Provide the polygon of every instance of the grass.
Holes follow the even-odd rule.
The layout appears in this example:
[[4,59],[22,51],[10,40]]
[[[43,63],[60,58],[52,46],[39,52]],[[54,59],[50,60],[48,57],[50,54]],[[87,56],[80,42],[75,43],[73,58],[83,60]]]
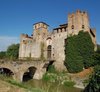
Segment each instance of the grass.
[[30,92],[45,92],[43,90],[38,88],[34,88],[30,86],[29,86],[26,84],[18,82],[9,77],[7,77],[4,75],[0,75],[0,79],[11,84],[21,88],[23,88]]
[[70,75],[69,77],[66,71],[60,72],[57,71],[53,65],[52,65],[48,68],[48,72],[44,74],[42,80],[45,81],[49,82],[56,83],[59,85],[63,85],[67,87],[72,87],[76,84],[72,81],[71,82]]
[[70,87],[72,87],[76,84],[72,81],[66,81],[62,84],[65,86]]

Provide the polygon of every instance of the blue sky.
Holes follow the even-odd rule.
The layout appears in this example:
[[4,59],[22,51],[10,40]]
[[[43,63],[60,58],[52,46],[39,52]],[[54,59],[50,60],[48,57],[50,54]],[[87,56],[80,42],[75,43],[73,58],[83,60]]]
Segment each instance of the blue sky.
[[68,13],[70,13],[74,12],[78,9],[85,11],[87,11],[89,15],[90,21],[90,23],[91,27],[96,28],[97,32],[96,31],[97,37],[97,43],[100,43],[100,39],[99,35],[100,33],[99,29],[100,31],[99,25],[100,27],[100,0],[0,0],[0,51],[2,50],[6,50],[7,46],[13,43],[17,43],[19,42],[19,38],[21,33],[26,33],[30,35],[31,35],[33,30],[32,29],[32,25],[37,22],[42,21],[43,21],[50,25],[50,29],[52,29],[56,27],[60,24],[67,23],[67,19]]

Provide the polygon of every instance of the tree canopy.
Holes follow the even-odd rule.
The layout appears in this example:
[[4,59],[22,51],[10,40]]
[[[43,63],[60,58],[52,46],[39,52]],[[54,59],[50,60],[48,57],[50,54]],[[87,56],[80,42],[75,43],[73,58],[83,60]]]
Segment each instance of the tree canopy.
[[67,68],[69,72],[74,72],[72,73],[77,72],[79,72],[83,70],[83,68],[87,68],[93,65],[94,61],[94,59],[92,57],[94,53],[94,43],[93,45],[92,40],[88,32],[86,32],[80,31],[78,35],[76,35],[68,37],[67,42],[65,46],[65,62],[66,68]]
[[0,59],[2,59],[6,58],[6,52],[5,51],[1,51],[0,54]]
[[9,46],[6,52],[6,54],[7,58],[12,59],[18,59],[19,53],[19,44],[13,44]]

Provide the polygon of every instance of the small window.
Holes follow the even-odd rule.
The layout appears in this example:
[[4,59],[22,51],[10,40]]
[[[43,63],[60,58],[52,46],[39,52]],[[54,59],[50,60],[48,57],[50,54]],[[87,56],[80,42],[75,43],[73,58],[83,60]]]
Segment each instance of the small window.
[[74,29],[74,25],[72,25],[71,28]]
[[25,42],[25,40],[22,41]]
[[84,29],[84,25],[82,25],[82,29]]
[[35,30],[37,28],[36,24],[35,26]]

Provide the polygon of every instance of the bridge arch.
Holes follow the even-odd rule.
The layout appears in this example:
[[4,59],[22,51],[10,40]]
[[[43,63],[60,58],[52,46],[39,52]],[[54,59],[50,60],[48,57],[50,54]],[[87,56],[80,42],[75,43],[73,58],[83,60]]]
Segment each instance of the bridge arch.
[[0,74],[2,74],[6,76],[12,77],[13,79],[14,76],[14,72],[10,69],[6,67],[0,67]]
[[27,68],[23,74],[22,80],[23,82],[27,81],[31,79],[33,79],[34,75],[36,72],[37,68],[33,66],[31,66]]

